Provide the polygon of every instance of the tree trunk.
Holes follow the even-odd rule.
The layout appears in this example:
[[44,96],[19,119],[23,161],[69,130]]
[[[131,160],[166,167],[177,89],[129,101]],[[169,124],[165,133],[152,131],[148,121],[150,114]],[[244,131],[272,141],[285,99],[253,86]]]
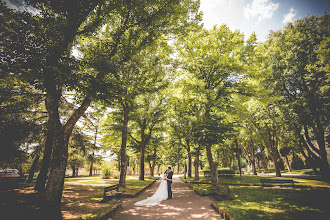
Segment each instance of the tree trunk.
[[274,164],[276,177],[281,177],[280,167],[279,165],[279,161],[277,155],[271,155],[271,157],[273,161]]
[[190,143],[191,142],[187,141],[187,145],[188,159],[188,177],[191,177],[192,175],[192,158],[190,152]]
[[39,172],[36,183],[34,189],[37,191],[44,191],[48,175],[48,173],[51,161],[52,151],[52,146],[54,135],[52,119],[50,117],[49,119],[48,128],[44,151],[43,156],[40,172]]
[[241,169],[240,157],[240,153],[238,145],[238,143],[237,139],[235,139],[236,151],[236,156],[238,163],[239,170],[240,176],[240,178],[242,174]]
[[211,150],[211,146],[206,146],[206,150],[207,156],[208,159],[211,172],[211,185],[212,187],[216,187],[216,183],[218,182],[217,165],[213,160],[213,158]]
[[93,174],[93,170],[94,156],[94,151],[92,154],[90,168],[89,176],[92,176]]
[[144,162],[145,152],[145,148],[143,144],[141,144],[140,151],[140,167],[139,180],[144,180],[144,174],[145,176],[144,168],[145,170]]
[[123,111],[124,115],[123,127],[122,132],[122,140],[120,154],[120,159],[121,157],[120,164],[120,174],[119,185],[123,187],[127,186],[126,185],[126,181],[127,163],[127,159],[128,159],[126,154],[127,136],[127,129],[129,117],[128,119],[129,111],[129,110],[128,106],[124,105]]
[[71,166],[72,172],[72,177],[75,177],[76,175],[76,170],[75,166]]
[[154,176],[154,172],[156,164],[156,159],[157,147],[155,144],[154,149],[152,161],[151,172],[151,176],[153,177]]
[[288,157],[286,154],[284,158],[285,158],[285,160],[288,171],[289,172],[291,172],[291,170],[289,162]]
[[179,175],[180,171],[180,159],[178,157],[177,166],[177,172]]
[[34,181],[33,180],[34,175],[35,171],[36,168],[40,157],[39,153],[38,152],[33,162],[29,171],[29,176],[27,181],[30,182]]
[[60,207],[64,183],[65,173],[67,165],[68,153],[68,144],[70,136],[74,127],[76,123],[89,106],[92,101],[87,97],[86,97],[80,107],[77,109],[75,111],[63,127],[62,123],[61,125],[58,109],[58,103],[60,95],[57,92],[53,85],[52,87],[48,88],[46,96],[46,105],[49,116],[54,122],[53,152],[52,155],[51,167],[49,176],[46,188],[45,194],[49,211],[55,216],[60,215]]
[[199,180],[199,173],[198,169],[199,165],[199,149],[196,149],[196,155],[194,163],[195,161],[195,180]]

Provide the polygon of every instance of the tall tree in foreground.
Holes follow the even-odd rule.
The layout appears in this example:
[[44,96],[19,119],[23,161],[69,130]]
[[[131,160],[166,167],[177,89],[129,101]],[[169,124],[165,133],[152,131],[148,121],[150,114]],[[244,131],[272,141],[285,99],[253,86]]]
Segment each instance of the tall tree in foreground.
[[[193,16],[190,12],[196,15],[199,5],[198,1],[189,0],[175,1],[108,1],[94,0],[58,1],[52,0],[48,1],[28,0],[27,2],[38,8],[41,13],[34,15],[35,19],[20,21],[24,25],[32,20],[36,22],[36,26],[40,27],[37,31],[33,30],[24,33],[24,37],[31,37],[30,41],[41,41],[45,49],[42,61],[38,72],[25,69],[21,66],[21,70],[29,76],[31,83],[45,91],[45,102],[48,113],[48,132],[46,144],[53,151],[50,174],[48,180],[45,195],[50,207],[55,211],[54,215],[60,214],[59,209],[63,190],[64,178],[68,155],[68,143],[73,129],[76,123],[89,106],[97,91],[98,86],[105,77],[104,73],[94,74],[96,72],[78,71],[70,71],[74,66],[70,55],[70,51],[78,36],[91,35],[99,30],[107,23],[112,26],[113,41],[107,42],[113,46],[113,52],[106,55],[108,59],[122,55],[117,53],[119,47],[123,45],[120,39],[124,36],[134,36],[139,35],[141,41],[136,43],[141,47],[132,48],[132,55],[146,44],[154,40],[162,33],[175,30],[178,26],[182,27],[188,24]],[[77,98],[81,103],[67,120],[62,121],[59,109],[61,106],[60,99],[62,92],[69,89],[78,91]],[[14,55],[8,58],[9,63],[21,61],[16,59]],[[5,46],[16,45],[15,39],[6,37],[14,43]],[[21,29],[13,30],[17,35],[21,34]],[[9,28],[11,22],[4,22]],[[15,70],[14,74],[23,72]],[[128,56],[120,60],[128,60]],[[23,58],[23,63],[29,59]]]

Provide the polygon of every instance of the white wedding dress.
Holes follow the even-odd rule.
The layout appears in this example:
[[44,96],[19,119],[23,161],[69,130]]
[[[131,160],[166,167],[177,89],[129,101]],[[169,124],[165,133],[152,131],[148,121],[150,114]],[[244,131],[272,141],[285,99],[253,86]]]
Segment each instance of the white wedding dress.
[[137,206],[152,206],[159,205],[161,201],[166,200],[167,200],[168,196],[167,180],[164,180],[164,177],[162,177],[161,182],[158,188],[154,194],[146,199],[141,201],[136,202],[134,205]]

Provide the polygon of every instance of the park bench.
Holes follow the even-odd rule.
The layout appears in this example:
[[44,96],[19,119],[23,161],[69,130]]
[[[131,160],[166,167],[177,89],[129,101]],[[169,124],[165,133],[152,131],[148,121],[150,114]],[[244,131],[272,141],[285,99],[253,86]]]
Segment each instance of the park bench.
[[294,181],[290,179],[260,179],[260,181],[262,184],[262,186],[265,186],[266,183],[274,183],[279,184],[288,183],[292,183],[292,187],[294,187]]
[[[106,202],[110,200],[112,197],[116,197],[120,195],[124,192],[126,191],[119,191],[119,184],[115,184],[117,185],[114,185],[107,187],[104,188],[103,198],[102,202]],[[109,193],[110,191],[110,195]]]
[[230,200],[232,199],[230,195],[230,190],[228,185],[220,183],[216,183],[216,189],[212,191],[217,195],[213,196],[218,200]]

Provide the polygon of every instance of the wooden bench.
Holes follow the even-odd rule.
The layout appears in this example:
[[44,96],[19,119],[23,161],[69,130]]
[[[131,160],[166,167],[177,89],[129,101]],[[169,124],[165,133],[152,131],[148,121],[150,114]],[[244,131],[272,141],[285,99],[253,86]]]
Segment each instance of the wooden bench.
[[266,183],[275,183],[277,184],[290,183],[292,184],[292,187],[294,187],[294,181],[290,179],[260,179],[260,181],[262,184],[262,186],[265,186]]
[[218,200],[230,200],[232,199],[230,195],[230,190],[228,185],[220,183],[216,183],[216,185],[217,189],[213,191],[216,195],[215,198]]
[[[126,191],[119,191],[119,184],[115,184],[117,185],[114,185],[107,187],[104,188],[103,198],[102,202],[106,202],[110,200],[112,197],[116,197],[120,195],[124,192]],[[110,192],[110,195],[107,193]]]

